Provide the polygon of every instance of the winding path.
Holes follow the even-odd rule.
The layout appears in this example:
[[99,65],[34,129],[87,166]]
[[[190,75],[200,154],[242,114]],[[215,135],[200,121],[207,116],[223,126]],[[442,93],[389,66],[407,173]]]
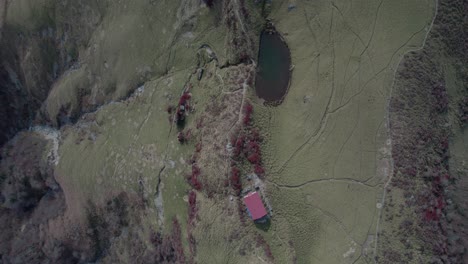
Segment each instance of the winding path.
[[[417,51],[421,50],[425,47],[427,39],[437,17],[438,13],[438,7],[439,5],[438,0],[434,0],[435,2],[435,12],[433,18],[427,31],[422,44],[419,48],[411,49],[405,52],[401,57],[394,71],[392,85],[391,83],[390,90],[386,110],[386,119],[387,133],[388,137],[391,137],[390,118],[390,101],[392,97],[393,90],[396,80],[397,73],[399,66],[405,57],[408,53]],[[383,193],[381,203],[383,205],[385,204],[386,194],[389,186],[393,177],[394,162],[392,158],[390,158],[390,163],[391,163],[390,167],[389,176],[383,187]],[[378,237],[380,230],[380,224],[382,216],[382,208],[378,214],[377,224],[376,225],[374,251],[374,263],[376,263],[377,250],[378,242]],[[390,153],[392,153],[392,143],[390,143]]]

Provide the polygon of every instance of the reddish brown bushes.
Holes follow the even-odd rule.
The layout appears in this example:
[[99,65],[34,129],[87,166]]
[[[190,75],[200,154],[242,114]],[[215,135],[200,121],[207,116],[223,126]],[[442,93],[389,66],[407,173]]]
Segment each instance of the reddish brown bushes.
[[233,144],[234,146],[234,148],[233,155],[235,159],[239,159],[239,157],[242,151],[243,151],[245,140],[245,136],[241,135],[236,139],[235,139]]
[[202,188],[202,186],[198,179],[198,176],[199,178],[201,172],[199,167],[195,164],[193,164],[192,167],[192,172],[189,179],[189,182],[192,187],[197,190],[201,190]]
[[196,241],[192,233],[192,228],[195,224],[195,219],[196,221],[198,209],[196,203],[196,192],[192,190],[192,191],[189,192],[189,200],[188,217],[187,232],[189,245],[190,255],[190,261],[191,263],[195,262],[193,261],[195,256],[196,248]]
[[237,137],[231,138],[231,143],[233,147],[232,157],[235,162],[242,162],[243,159],[246,159],[249,163],[253,165],[253,171],[261,178],[265,172],[265,170],[262,165],[262,161],[261,148],[260,143],[263,141],[257,128],[252,128],[251,123],[252,119],[251,116],[253,112],[253,106],[247,102],[243,110],[244,112],[244,128],[239,133]]
[[183,122],[185,120],[186,110],[187,112],[190,108],[189,100],[191,99],[191,95],[188,91],[188,88],[187,91],[185,91],[179,99],[178,105],[176,113],[176,121],[179,123]]
[[247,144],[247,146],[246,151],[249,152],[258,154],[260,151],[260,145],[252,138],[250,138]]
[[188,142],[192,137],[192,133],[191,129],[188,129],[188,130],[184,132],[185,131],[180,131],[177,136],[179,143],[183,144],[184,143]]
[[190,252],[190,259],[189,263],[195,263],[194,258],[195,258],[196,250],[196,242],[195,237],[191,234],[193,233],[188,233],[189,248]]
[[246,106],[244,108],[244,114],[243,123],[246,127],[247,126],[251,125],[251,116],[253,112],[253,107],[250,103],[246,103]]
[[173,220],[173,225],[172,236],[173,244],[176,255],[176,263],[184,263],[185,261],[185,257],[183,248],[182,243],[181,234],[181,230],[180,225],[176,217]]
[[238,215],[241,222],[244,226],[246,223],[246,209],[244,205],[244,204],[241,199],[238,199],[237,201],[238,205],[237,207],[238,211]]
[[[405,87],[398,88],[390,105],[392,148],[395,172],[392,179],[392,185],[405,192],[405,200],[401,207],[411,207],[420,218],[416,225],[421,227],[416,229],[413,225],[404,224],[399,227],[407,230],[401,230],[406,233],[413,232],[415,237],[421,238],[423,244],[434,247],[434,252],[444,248],[444,246],[433,242],[445,235],[441,227],[447,220],[445,215],[446,205],[445,189],[448,176],[449,141],[447,135],[447,130],[443,127],[445,117],[444,113],[448,110],[449,100],[443,81],[434,82],[422,72],[418,72],[413,69],[422,69],[418,66],[407,70],[413,72],[404,78],[412,78],[418,85],[409,89]],[[402,208],[398,214],[402,214]]]
[[256,246],[259,247],[263,247],[266,257],[271,261],[275,260],[274,259],[274,257],[272,254],[271,249],[269,245],[264,239],[261,235],[257,234],[256,239]]
[[197,212],[196,201],[196,192],[192,190],[192,191],[189,192],[189,216],[188,218],[189,224],[193,224],[194,219],[195,220]]
[[183,105],[187,105],[189,100],[191,99],[191,94],[188,92],[184,92],[180,98],[179,99],[179,106]]
[[460,100],[458,112],[460,123],[461,121],[462,126],[466,125],[467,122],[468,124],[468,97],[465,97],[461,102]]
[[254,166],[254,170],[255,174],[259,175],[263,175],[265,172],[264,168],[260,165],[259,164],[255,164]]
[[260,136],[253,133],[249,135],[246,146],[244,148],[244,155],[251,164],[253,164],[255,173],[260,176],[262,176],[264,172],[264,170],[262,166],[262,158],[260,146],[259,141],[260,143]]
[[231,174],[230,179],[231,185],[237,196],[239,196],[241,192],[242,188],[242,185],[240,175],[240,171],[237,167],[233,166],[231,169]]
[[185,263],[185,257],[181,237],[181,232],[180,225],[177,219],[174,217],[172,225],[173,225],[171,234],[166,235],[163,237],[161,233],[152,231],[150,235],[150,240],[153,245],[155,249],[152,253],[152,257],[156,263]]
[[252,164],[256,164],[260,162],[261,159],[259,154],[257,153],[253,153],[251,154],[247,157],[248,161]]
[[440,84],[433,87],[432,94],[435,100],[435,108],[439,113],[446,112],[448,108],[448,105],[449,101],[447,92],[445,86],[442,84]]
[[195,152],[198,153],[202,150],[202,143],[200,142],[198,142],[195,147]]

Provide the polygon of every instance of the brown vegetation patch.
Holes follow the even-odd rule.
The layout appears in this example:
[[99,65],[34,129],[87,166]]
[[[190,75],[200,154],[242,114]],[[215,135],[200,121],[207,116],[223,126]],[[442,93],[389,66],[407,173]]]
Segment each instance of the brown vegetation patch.
[[[452,175],[449,163],[450,154],[449,147],[451,128],[447,126],[450,108],[457,108],[459,98],[450,98],[447,91],[445,69],[444,65],[448,59],[456,64],[458,79],[467,80],[466,71],[459,62],[466,61],[468,50],[466,44],[466,35],[458,25],[468,22],[465,15],[468,10],[467,1],[439,1],[439,12],[425,46],[422,50],[411,53],[405,57],[398,70],[396,82],[390,104],[390,123],[392,143],[392,152],[394,163],[394,172],[388,206],[394,208],[393,191],[402,192],[404,200],[397,209],[386,209],[385,220],[398,223],[397,239],[405,253],[400,254],[391,246],[384,243],[382,247],[384,263],[411,261],[418,255],[426,256],[431,262],[456,263],[462,262],[464,252],[462,238],[458,236],[460,226],[455,225],[449,216],[455,207],[449,201],[457,179]],[[445,50],[447,58],[443,58],[440,49]],[[409,243],[408,235],[418,243]],[[382,234],[387,240],[391,239],[389,234]],[[464,116],[464,110],[460,110],[460,116]]]
[[256,53],[257,47],[253,33],[251,29],[252,27],[251,15],[246,6],[245,0],[228,0],[224,2],[223,10],[224,16],[224,22],[228,30],[228,34],[226,40],[227,42],[225,46],[228,48],[229,59],[230,65],[239,62],[249,62],[250,58],[254,58]]
[[137,194],[120,193],[106,198],[103,204],[88,203],[85,208],[81,208],[85,213],[83,218],[70,217],[65,200],[65,195],[53,176],[53,169],[46,160],[47,142],[35,133],[22,133],[6,145],[1,154],[2,159],[0,165],[1,187],[0,222],[3,230],[0,234],[0,262],[11,263],[70,263],[100,261],[112,263],[126,261],[119,256],[119,247],[123,247],[130,257],[138,258],[143,256],[146,250],[144,245],[147,238],[142,238],[137,230],[131,226],[140,226],[140,217],[145,208],[143,203]]
[[224,181],[227,177],[229,165],[229,154],[226,149],[230,133],[235,127],[239,119],[239,111],[243,96],[241,90],[232,94],[223,94],[218,98],[214,99],[207,108],[203,118],[203,125],[198,132],[198,137],[199,151],[195,153],[195,163],[192,167],[192,175],[201,173],[197,179],[200,181],[204,191],[210,198],[215,194],[220,194],[225,192],[224,185]]

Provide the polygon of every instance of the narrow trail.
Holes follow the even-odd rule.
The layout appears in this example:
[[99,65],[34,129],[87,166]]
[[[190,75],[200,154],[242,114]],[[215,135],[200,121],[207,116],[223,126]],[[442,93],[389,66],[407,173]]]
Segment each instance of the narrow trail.
[[[437,18],[438,12],[438,8],[439,4],[438,0],[434,0],[435,2],[435,10],[434,15],[425,36],[422,44],[419,48],[411,49],[407,51],[402,55],[400,59],[396,65],[393,76],[393,80],[391,85],[389,94],[387,102],[386,113],[386,120],[387,134],[391,141],[390,114],[390,102],[392,97],[393,89],[395,85],[398,70],[399,66],[404,59],[407,54],[417,51],[421,50],[425,47],[427,39],[433,27],[435,19]],[[381,201],[382,207],[379,211],[377,221],[375,233],[374,250],[374,263],[376,263],[378,240],[380,228],[380,224],[382,216],[383,206],[385,205],[385,201],[388,188],[392,180],[393,176],[394,166],[394,162],[392,158],[392,143],[390,142],[389,146],[390,150],[390,167],[388,180],[384,183],[383,190],[382,200]]]
[[270,183],[277,187],[282,188],[293,189],[300,188],[307,185],[315,183],[334,182],[344,183],[351,184],[356,184],[372,188],[373,188],[378,186],[382,184],[369,184],[366,182],[372,179],[372,178],[369,179],[364,181],[360,181],[352,178],[326,178],[322,179],[317,179],[311,180],[298,184],[292,185],[284,184],[280,184],[270,180],[266,181]]

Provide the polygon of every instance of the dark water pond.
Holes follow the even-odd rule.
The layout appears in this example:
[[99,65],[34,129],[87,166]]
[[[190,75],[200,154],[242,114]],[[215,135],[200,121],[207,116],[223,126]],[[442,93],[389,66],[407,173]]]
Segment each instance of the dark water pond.
[[263,99],[267,102],[273,102],[280,103],[284,97],[288,89],[290,76],[290,71],[291,61],[289,48],[278,33],[273,33],[271,34],[264,31],[261,35],[260,42],[258,64],[258,70],[256,76],[255,87],[257,96]]

